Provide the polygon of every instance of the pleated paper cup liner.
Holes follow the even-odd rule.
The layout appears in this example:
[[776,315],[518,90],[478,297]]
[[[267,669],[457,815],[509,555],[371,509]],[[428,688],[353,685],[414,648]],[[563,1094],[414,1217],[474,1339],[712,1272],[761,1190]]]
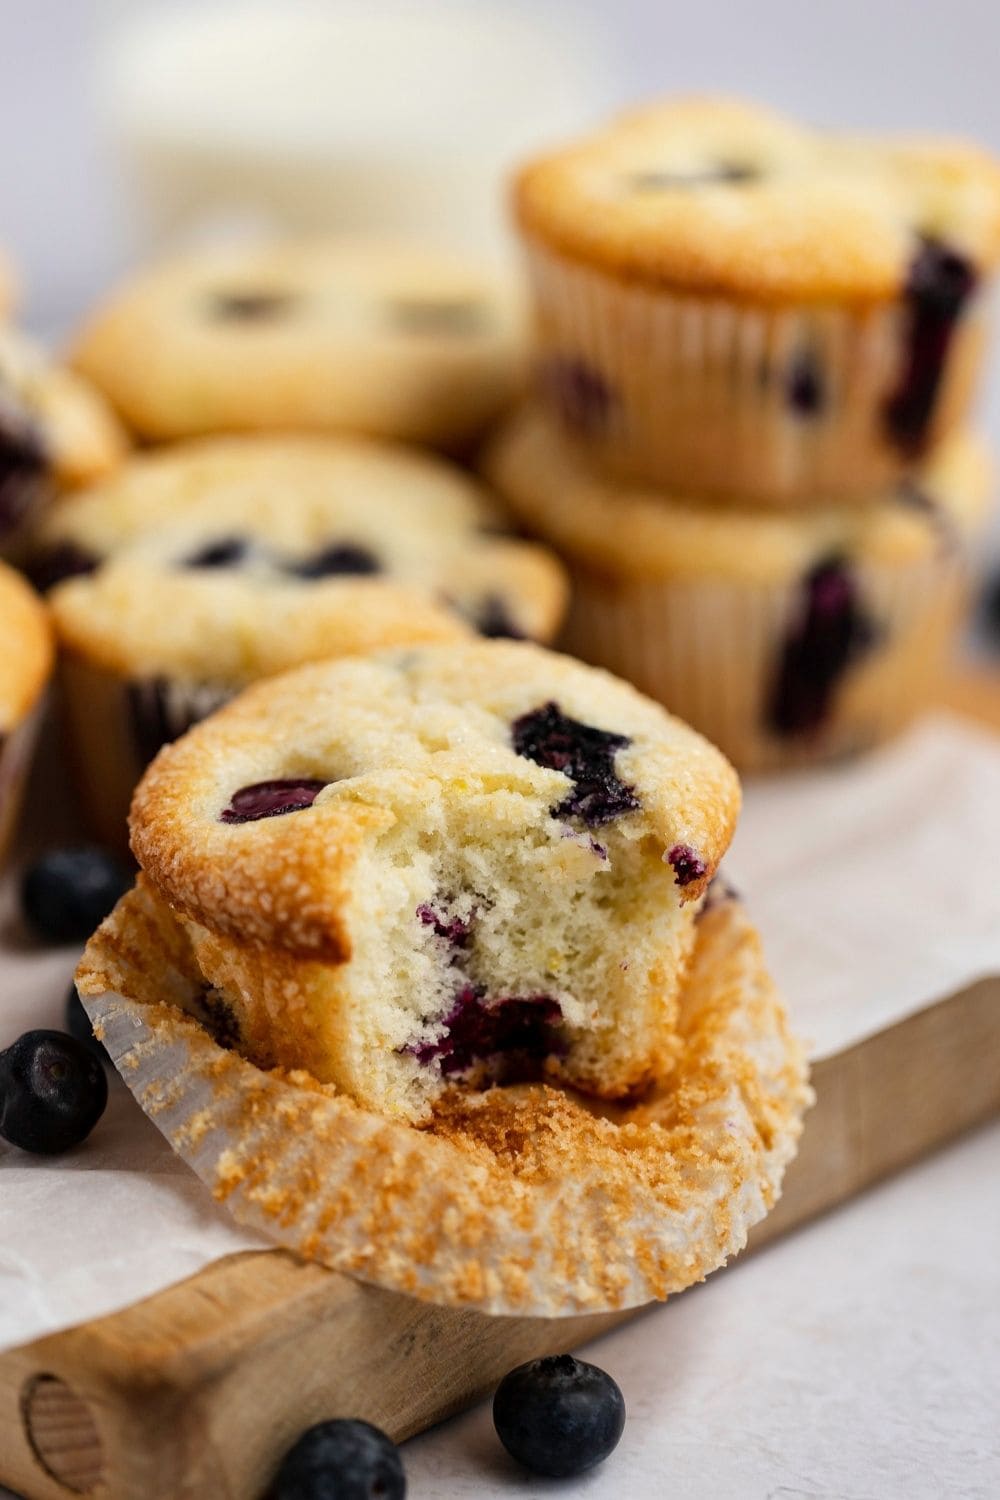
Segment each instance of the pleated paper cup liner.
[[794,1155],[810,1096],[805,1060],[764,966],[759,939],[740,903],[724,894],[707,901],[684,991],[681,1054],[671,1077],[636,1103],[598,1109],[568,1092],[533,1084],[451,1095],[430,1126],[418,1128],[376,1115],[303,1072],[262,1071],[239,1055],[231,1017],[198,973],[183,926],[142,877],[91,941],[78,971],[79,990],[96,1030],[137,1102],[214,1196],[236,1219],[302,1256],[371,1283],[433,1302],[499,1314],[546,1317],[629,1308],[667,1296],[705,1277],[739,1249],[779,1196],[784,1169]]
[[906,307],[898,301],[852,306],[757,304],[628,282],[529,242],[528,267],[537,313],[537,390],[589,463],[612,477],[752,505],[807,506],[843,499],[865,500],[911,471],[916,460],[966,419],[977,391],[989,320],[989,295],[973,300],[952,335],[926,424],[914,443],[893,439],[885,413],[899,379]]

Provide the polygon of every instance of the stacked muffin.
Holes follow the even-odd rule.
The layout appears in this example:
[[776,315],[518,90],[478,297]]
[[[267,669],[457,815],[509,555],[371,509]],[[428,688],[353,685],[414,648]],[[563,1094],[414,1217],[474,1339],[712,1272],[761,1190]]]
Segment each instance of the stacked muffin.
[[515,418],[488,452],[487,469],[524,522],[560,548],[571,563],[576,591],[567,644],[580,655],[618,671],[700,728],[746,770],[828,759],[880,741],[926,704],[961,610],[970,549],[987,507],[990,473],[984,448],[964,428],[982,360],[986,288],[1000,255],[1000,169],[970,145],[924,140],[870,140],[808,132],[769,112],[726,101],[695,98],[631,113],[595,137],[527,164],[515,184],[515,215],[526,246],[536,310],[538,380],[535,408]]

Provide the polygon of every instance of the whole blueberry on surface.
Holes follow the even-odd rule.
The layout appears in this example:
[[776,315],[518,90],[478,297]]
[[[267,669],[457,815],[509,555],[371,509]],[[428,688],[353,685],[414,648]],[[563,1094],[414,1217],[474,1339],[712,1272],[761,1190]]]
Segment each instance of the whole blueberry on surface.
[[267,1500],[404,1500],[406,1489],[405,1475],[398,1449],[381,1430],[366,1422],[352,1419],[338,1419],[320,1423],[306,1431],[284,1457],[267,1495]]
[[79,996],[76,986],[72,985],[66,997],[64,1013],[65,1030],[78,1041],[82,1043],[103,1062],[109,1061],[108,1055],[103,1045],[94,1034],[92,1024]]
[[26,870],[21,883],[21,904],[25,921],[40,938],[56,943],[82,942],[87,939],[131,886],[132,878],[124,864],[97,846],[78,846],[48,851]]
[[623,1431],[626,1413],[622,1393],[613,1379],[599,1368],[567,1354],[536,1359],[514,1369],[501,1381],[493,1400],[494,1428],[507,1451],[529,1470],[551,1477],[568,1477],[585,1471],[605,1459],[615,1448]]
[[0,1055],[0,1136],[22,1150],[40,1154],[56,1154],[80,1144],[88,1136],[107,1107],[108,1087],[103,1067],[90,1048],[73,1037],[56,1031],[38,1030],[27,1032]]

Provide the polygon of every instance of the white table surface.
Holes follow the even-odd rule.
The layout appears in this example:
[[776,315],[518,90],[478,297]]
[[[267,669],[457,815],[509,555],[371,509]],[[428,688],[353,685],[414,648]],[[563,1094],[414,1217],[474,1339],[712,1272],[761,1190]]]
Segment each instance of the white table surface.
[[506,1457],[493,1432],[488,1402],[404,1446],[410,1500],[527,1500],[576,1494],[591,1500],[998,1500],[1000,1487],[1000,1121],[741,1263],[593,1345],[589,1356],[617,1378],[630,1414],[620,1448],[602,1468],[576,1481],[534,1481]]

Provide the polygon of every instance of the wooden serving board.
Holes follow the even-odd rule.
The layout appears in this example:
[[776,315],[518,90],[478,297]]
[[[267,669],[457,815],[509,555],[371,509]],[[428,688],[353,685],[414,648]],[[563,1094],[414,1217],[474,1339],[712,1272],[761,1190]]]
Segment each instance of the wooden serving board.
[[[230,1256],[182,1282],[121,1312],[0,1354],[0,1482],[31,1500],[64,1500],[72,1494],[112,1500],[257,1500],[284,1449],[311,1423],[337,1414],[364,1417],[402,1440],[485,1395],[510,1366],[536,1355],[573,1348],[641,1312],[551,1320],[500,1318],[430,1306],[356,1282],[276,1250]],[[1000,978],[978,982],[834,1054],[813,1059],[817,1101],[777,1210],[754,1232],[753,1248],[820,1213],[1000,1110]],[[947,696],[956,707],[1000,726],[1000,688],[995,679],[963,680]]]

